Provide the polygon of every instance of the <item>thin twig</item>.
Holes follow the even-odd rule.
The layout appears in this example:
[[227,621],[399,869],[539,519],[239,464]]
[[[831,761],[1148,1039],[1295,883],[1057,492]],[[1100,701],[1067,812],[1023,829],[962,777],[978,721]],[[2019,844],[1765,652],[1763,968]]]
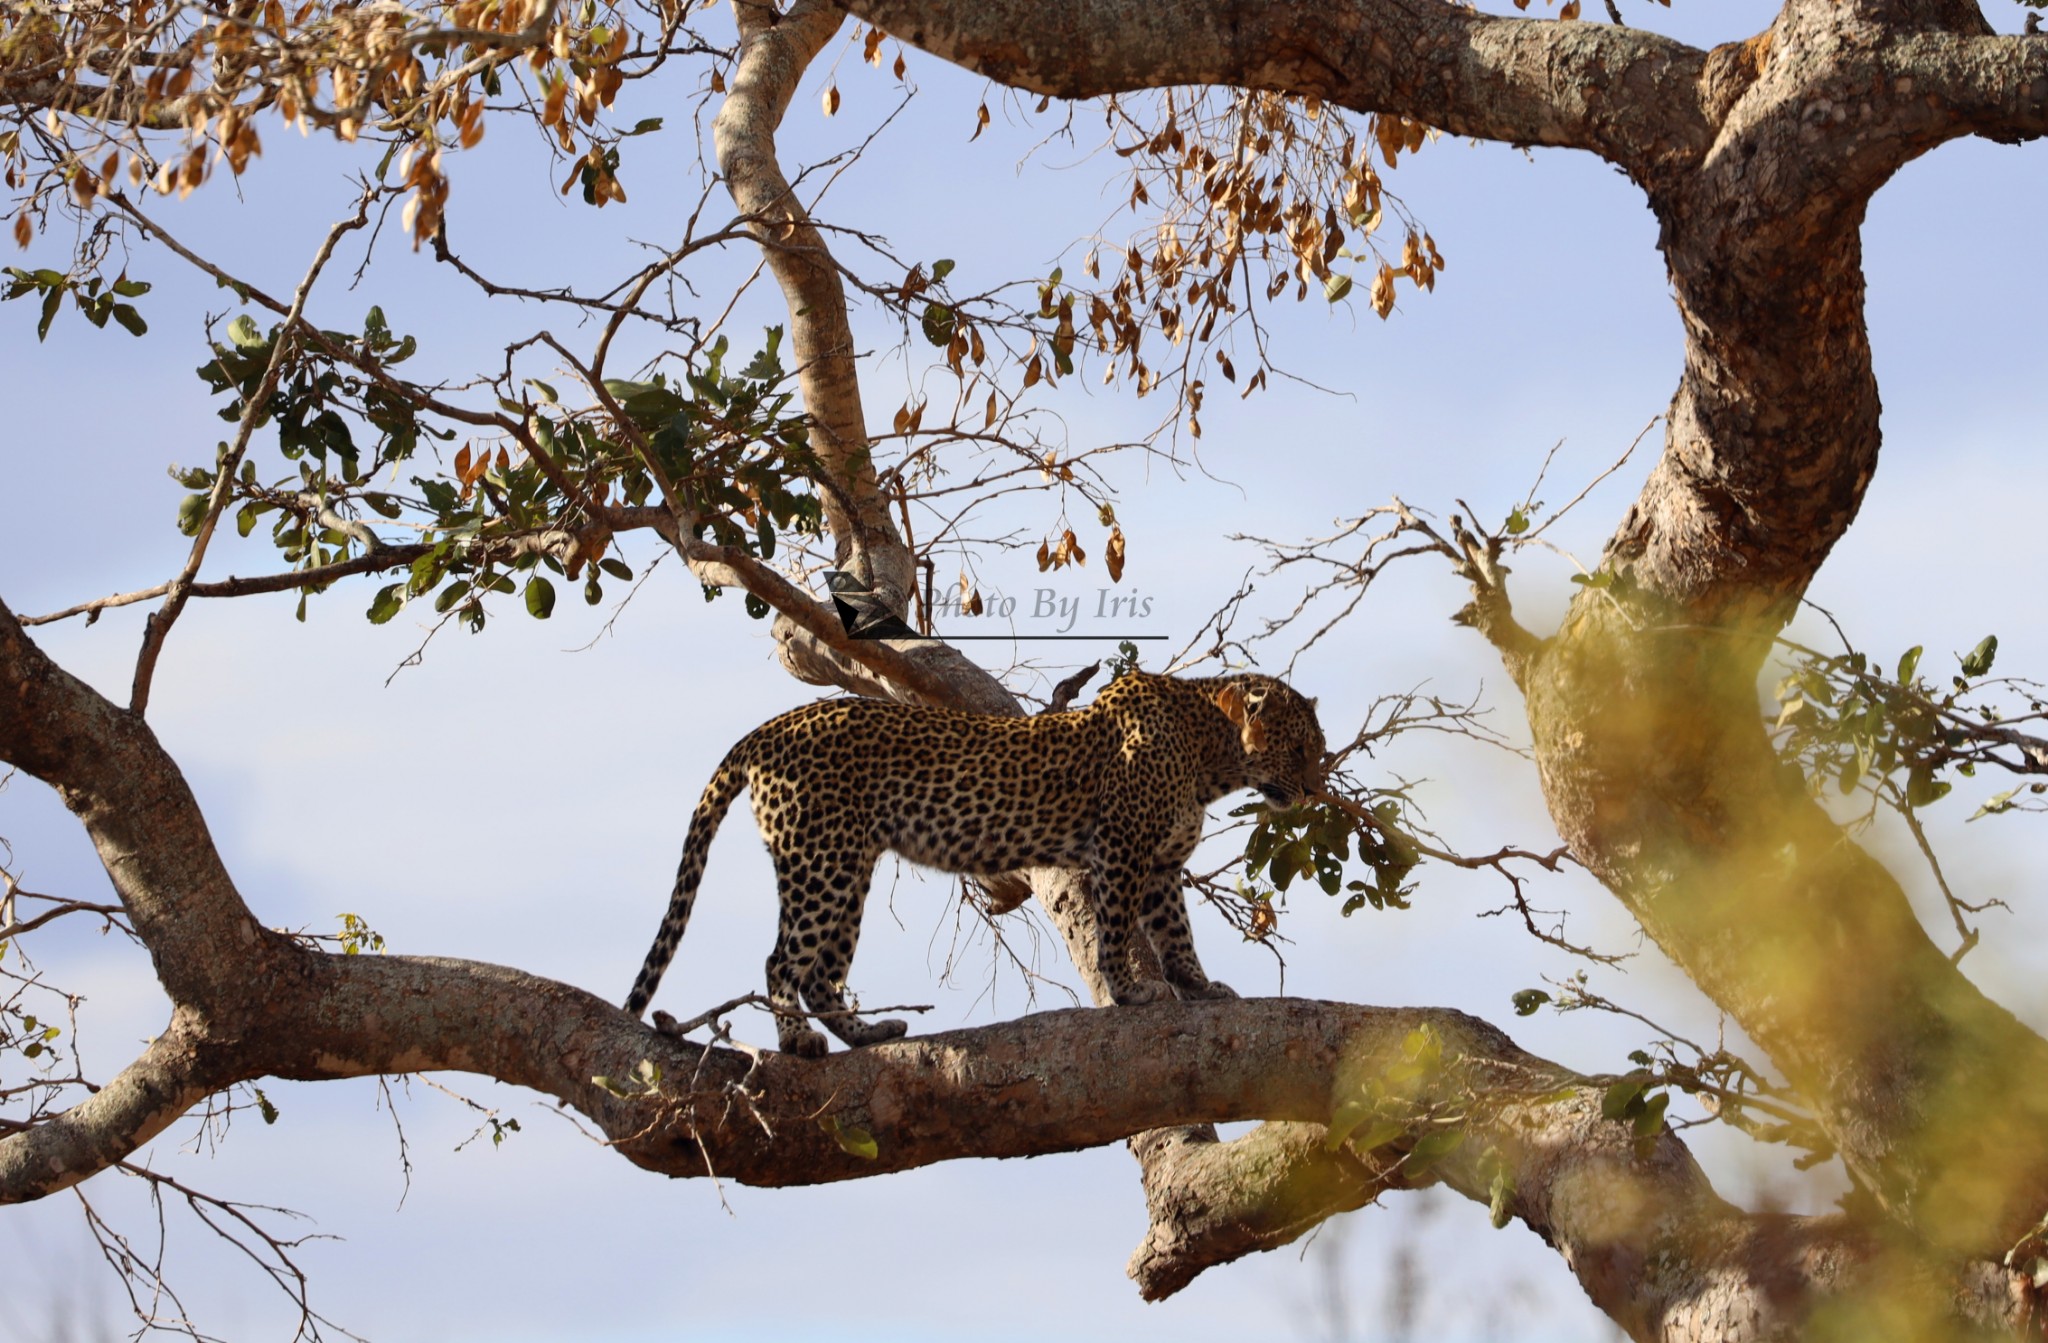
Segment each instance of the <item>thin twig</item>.
[[181,571],[171,582],[163,606],[149,617],[136,662],[129,711],[138,717],[145,714],[156,664],[169,631],[185,605],[219,519],[231,494],[235,475],[256,426],[269,415],[269,403],[298,345],[297,331],[310,293],[342,236],[367,225],[369,205],[380,189],[366,186],[353,217],[337,222],[327,233],[296,291],[257,390],[246,398],[234,442],[220,460],[207,508]]

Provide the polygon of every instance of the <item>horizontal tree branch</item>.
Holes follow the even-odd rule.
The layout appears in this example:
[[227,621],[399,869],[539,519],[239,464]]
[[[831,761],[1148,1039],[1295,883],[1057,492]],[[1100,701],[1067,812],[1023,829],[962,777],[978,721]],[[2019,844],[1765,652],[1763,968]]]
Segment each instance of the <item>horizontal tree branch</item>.
[[1700,155],[1712,138],[1697,92],[1706,53],[1644,30],[1610,25],[1488,16],[1443,0],[1342,0],[1320,5],[1220,5],[1197,0],[844,0],[848,9],[906,42],[1003,83],[1053,96],[1075,99],[1176,85],[1224,85],[1317,97],[1356,111],[1397,114],[1461,136],[1518,144],[1583,148],[1635,170],[1667,157]]
[[2048,135],[2048,35],[1957,37],[1942,33],[1906,35],[1886,48],[1882,58],[1899,92],[1911,92],[1941,105],[1970,133],[2011,144]]

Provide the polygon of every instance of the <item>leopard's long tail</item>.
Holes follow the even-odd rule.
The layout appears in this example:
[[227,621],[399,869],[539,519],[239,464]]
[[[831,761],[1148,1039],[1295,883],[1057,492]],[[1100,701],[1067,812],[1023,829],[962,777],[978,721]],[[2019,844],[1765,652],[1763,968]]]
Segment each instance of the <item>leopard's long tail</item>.
[[746,787],[747,775],[743,756],[751,738],[740,741],[723,759],[705,789],[692,815],[669,904],[661,925],[625,1003],[625,1010],[637,1019],[646,1009],[686,930],[713,837],[738,794]]

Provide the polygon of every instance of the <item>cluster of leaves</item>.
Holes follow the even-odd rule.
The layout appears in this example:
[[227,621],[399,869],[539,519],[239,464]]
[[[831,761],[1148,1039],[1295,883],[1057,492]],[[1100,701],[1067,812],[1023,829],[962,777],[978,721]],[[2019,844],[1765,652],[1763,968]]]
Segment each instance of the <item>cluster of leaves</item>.
[[1835,1150],[1797,1093],[1768,1079],[1750,1063],[1722,1047],[1708,1049],[1662,1029],[1591,990],[1584,970],[1559,983],[1557,996],[1540,989],[1523,989],[1511,995],[1515,1013],[1528,1017],[1547,1004],[1559,1011],[1598,1010],[1629,1016],[1661,1031],[1659,1038],[1627,1055],[1632,1068],[1607,1084],[1601,1100],[1605,1119],[1631,1123],[1640,1152],[1645,1155],[1664,1125],[1672,1093],[1681,1092],[1696,1098],[1709,1115],[1761,1142],[1784,1144],[1801,1151],[1792,1164],[1803,1171],[1830,1158]]
[[[286,474],[265,475],[252,457],[243,458],[227,492],[240,535],[271,514],[270,539],[290,568],[311,573],[363,558],[406,573],[378,591],[367,611],[373,624],[391,621],[410,600],[431,596],[435,612],[482,630],[490,596],[521,593],[529,615],[547,619],[556,604],[553,576],[579,580],[586,603],[602,601],[604,576],[630,582],[633,569],[611,554],[603,516],[616,503],[637,506],[660,501],[655,462],[699,534],[765,559],[774,556],[781,532],[818,533],[822,510],[807,485],[816,465],[779,356],[781,329],[768,329],[763,347],[738,371],[726,368],[727,342],[721,337],[681,379],[607,380],[600,404],[569,408],[551,384],[529,378],[527,399],[500,398],[497,414],[480,418],[493,436],[460,444],[447,468],[409,476],[409,491],[391,483],[427,446],[455,440],[428,392],[390,372],[417,353],[415,338],[394,333],[380,308],[370,309],[361,332],[327,331],[296,341],[272,395],[255,413],[258,427],[273,427]],[[241,316],[231,322],[198,374],[224,401],[221,417],[240,422],[262,383],[282,334]],[[173,471],[189,494],[179,506],[180,527],[190,535],[203,523],[228,450],[224,443],[214,467]],[[370,519],[404,528],[410,538],[400,546],[373,531]],[[749,612],[763,616],[767,608],[750,597]]]
[[520,98],[563,153],[577,160],[564,191],[581,182],[592,205],[625,198],[618,181],[618,143],[659,123],[618,133],[603,122],[626,79],[657,67],[675,50],[713,50],[683,29],[690,5],[666,2],[644,7],[654,22],[639,22],[616,0],[445,0],[411,7],[360,5],[353,0],[269,0],[224,11],[185,0],[140,0],[128,5],[75,5],[29,0],[0,12],[0,76],[67,87],[76,121],[55,116],[35,146],[0,146],[15,199],[14,234],[24,247],[33,233],[32,217],[52,194],[83,210],[127,181],[183,196],[203,185],[222,161],[238,176],[262,150],[257,120],[273,113],[287,126],[352,141],[367,132],[409,148],[398,166],[411,192],[404,220],[417,239],[435,235],[449,191],[441,151],[476,144],[484,134],[485,99]]
[[[1042,540],[1034,558],[1040,573],[1071,566],[1085,566],[1088,556],[1072,526],[1063,518],[1055,525],[1054,534]],[[1098,505],[1098,521],[1111,530],[1104,547],[1104,565],[1113,583],[1120,583],[1127,557],[1127,540],[1109,502]],[[1071,480],[1071,468],[1057,463],[1056,454],[1049,454],[1043,470],[1049,481],[1057,470],[1066,472],[1065,479]]]
[[[1445,263],[1434,242],[1385,190],[1373,151],[1388,169],[1431,137],[1428,127],[1390,112],[1368,116],[1360,126],[1318,102],[1261,92],[1169,89],[1148,115],[1133,113],[1128,103],[1110,105],[1124,141],[1115,152],[1131,162],[1128,205],[1157,213],[1156,228],[1120,249],[1120,269],[1104,291],[1090,299],[1086,317],[1098,346],[1142,397],[1170,373],[1185,378],[1190,432],[1199,437],[1201,380],[1188,363],[1261,297],[1274,301],[1291,287],[1300,300],[1316,285],[1330,302],[1341,301],[1369,270],[1370,306],[1384,319],[1394,307],[1398,277],[1428,290]],[[1146,328],[1155,328],[1186,356],[1164,372],[1147,363],[1140,346]],[[1397,266],[1377,240],[1391,210],[1402,219],[1405,236]],[[1220,343],[1212,355],[1226,381],[1237,382],[1237,369]],[[1242,394],[1266,384],[1263,353]],[[1100,278],[1100,254],[1091,253],[1085,266],[1090,278]],[[1071,311],[1060,311],[1071,330]]]
[[[64,1062],[63,1028],[35,1012],[33,994],[45,994],[62,1008],[65,995],[52,989],[11,942],[0,940],[0,1063],[17,1059],[30,1066],[26,1082],[15,1082],[0,1075],[0,1104],[28,1103],[30,1120],[55,1107],[64,1089],[79,1082],[77,1076],[60,1074],[57,1067]],[[0,913],[0,922],[10,921],[10,914]]]
[[336,938],[345,955],[358,955],[365,951],[380,953],[386,949],[385,938],[376,931],[360,916],[351,912],[343,912],[337,916],[342,926]]
[[[1297,877],[1310,878],[1329,896],[1345,895],[1341,913],[1347,917],[1368,904],[1377,909],[1406,909],[1414,887],[1406,882],[1422,856],[1400,826],[1405,798],[1399,791],[1382,790],[1367,808],[1376,821],[1365,825],[1331,801],[1310,801],[1276,812],[1254,802],[1230,813],[1253,821],[1245,846],[1246,877],[1254,882],[1265,880],[1283,893]],[[1343,879],[1347,864],[1352,861],[1355,842],[1357,859],[1369,869],[1371,880]]]
[[[35,1015],[9,1007],[0,1010],[0,1051],[11,1051],[30,1061],[42,1059],[50,1050],[50,1046],[62,1036],[60,1026],[40,1021]],[[7,945],[0,942],[0,955],[4,955]]]
[[[928,344],[943,350],[944,363],[961,383],[961,408],[970,407],[981,384],[988,386],[981,407],[980,433],[987,434],[1004,418],[1005,402],[1015,396],[997,383],[990,360],[1003,351],[984,337],[984,327],[999,341],[998,319],[971,315],[987,303],[955,298],[945,285],[956,262],[943,257],[929,264],[915,263],[889,295],[911,317]],[[1037,285],[1037,310],[1021,314],[1030,342],[1015,358],[1023,391],[1043,383],[1051,385],[1074,372],[1078,337],[1074,314],[1078,295],[1062,286],[1065,271],[1056,267],[1047,280]],[[1088,555],[1063,514],[1037,551],[1039,571],[1085,563]],[[1096,501],[1101,524],[1110,530],[1104,557],[1113,582],[1121,581],[1127,543],[1108,502]],[[1044,483],[1065,487],[1079,484],[1072,460],[1063,461],[1057,448],[1033,456]],[[924,432],[928,399],[904,402],[893,415],[892,433],[907,440]],[[958,417],[940,433],[967,433]],[[963,587],[963,602],[972,605],[976,599],[970,587]],[[914,456],[905,466],[906,475],[920,466]],[[1049,331],[1037,327],[1050,322]]]
[[[531,381],[543,404],[531,408],[508,402],[507,410],[525,411],[532,442],[586,500],[602,506],[615,495],[634,507],[655,500],[659,488],[646,456],[658,462],[699,537],[770,560],[784,531],[816,535],[822,526],[820,502],[806,487],[817,467],[803,420],[789,412],[793,396],[778,357],[781,329],[769,328],[763,349],[734,374],[723,367],[728,345],[722,337],[703,352],[702,366],[675,382],[660,374],[647,381],[607,380],[604,392],[618,414],[566,410],[552,385]],[[578,500],[565,497],[538,455],[516,458],[502,442],[495,451],[458,451],[453,480],[417,480],[434,521],[407,581],[381,590],[369,611],[373,623],[391,619],[409,598],[435,590],[435,612],[453,612],[475,631],[485,624],[484,597],[519,587],[512,575],[524,573],[523,602],[528,614],[545,620],[553,613],[556,593],[550,574],[573,579],[583,567],[582,596],[593,606],[604,598],[601,574],[630,581],[632,569],[597,546],[570,559],[538,546],[508,554],[488,544],[498,535],[531,535],[588,521]],[[766,604],[748,594],[746,608],[756,619],[768,615]],[[706,587],[707,600],[722,591]]]
[[148,326],[138,310],[127,301],[149,292],[150,283],[129,279],[124,273],[109,284],[102,275],[92,274],[79,277],[46,268],[31,270],[6,266],[0,273],[6,277],[5,289],[0,291],[0,302],[40,295],[40,313],[37,325],[38,341],[45,339],[65,297],[69,295],[80,313],[94,326],[103,329],[110,318],[138,338],[146,333]]
[[[2045,706],[2023,682],[1988,680],[1999,645],[1993,634],[1962,656],[1946,688],[1938,688],[1921,675],[1923,646],[1912,647],[1898,659],[1894,674],[1886,677],[1863,653],[1851,650],[1833,656],[1799,648],[1776,688],[1778,712],[1773,726],[1780,753],[1799,764],[1816,795],[1831,786],[1846,796],[1867,787],[1875,797],[1902,809],[1922,808],[1946,796],[1954,786],[1945,773],[1971,777],[1982,762],[2028,773],[2047,764],[2024,751],[2002,760],[1997,748],[2010,744],[2013,725],[2042,718]],[[2039,795],[2048,785],[2036,783],[2009,790],[1986,802],[1977,815],[2017,809],[2023,789]],[[1982,699],[1994,690],[2017,692],[2026,708],[2013,715]]]
[[[1423,1184],[1440,1164],[1463,1147],[1476,1098],[1456,1084],[1445,1086],[1459,1056],[1446,1051],[1440,1034],[1427,1022],[1412,1029],[1404,1038],[1399,1059],[1363,1079],[1350,1095],[1341,1098],[1328,1126],[1325,1149],[1334,1152],[1348,1143],[1359,1153],[1397,1149],[1396,1168],[1409,1184]],[[1491,1221],[1496,1229],[1504,1228],[1510,1219],[1515,1188],[1499,1149],[1490,1146],[1478,1159],[1477,1172],[1488,1184]],[[1458,1099],[1424,1100],[1425,1093],[1446,1093]]]

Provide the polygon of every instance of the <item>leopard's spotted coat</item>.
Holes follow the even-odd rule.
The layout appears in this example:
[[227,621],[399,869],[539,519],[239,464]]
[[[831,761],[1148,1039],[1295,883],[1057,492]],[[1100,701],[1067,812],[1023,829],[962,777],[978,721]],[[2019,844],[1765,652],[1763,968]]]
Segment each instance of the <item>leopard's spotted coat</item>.
[[[777,940],[765,966],[771,1003],[794,1010],[800,997],[832,1032],[854,1047],[896,1038],[906,1031],[902,1020],[862,1021],[847,1008],[844,987],[874,866],[885,849],[941,871],[987,875],[1040,866],[1082,868],[1099,908],[1101,971],[1118,1003],[1152,1002],[1170,990],[1131,974],[1126,948],[1134,925],[1151,939],[1167,978],[1185,996],[1233,996],[1229,987],[1207,980],[1194,951],[1181,890],[1182,867],[1200,839],[1207,804],[1238,788],[1255,787],[1274,805],[1290,805],[1319,783],[1326,744],[1312,702],[1271,677],[1244,675],[1197,680],[1133,673],[1116,680],[1086,709],[1028,717],[991,716],[869,699],[826,700],[777,716],[738,741],[718,767],[692,817],[668,911],[625,1005],[632,1015],[644,1011],[685,930],[713,834],[744,787],[777,872],[780,916]],[[827,1040],[796,1015],[777,1015],[780,1048],[812,1057],[826,1052]]]

